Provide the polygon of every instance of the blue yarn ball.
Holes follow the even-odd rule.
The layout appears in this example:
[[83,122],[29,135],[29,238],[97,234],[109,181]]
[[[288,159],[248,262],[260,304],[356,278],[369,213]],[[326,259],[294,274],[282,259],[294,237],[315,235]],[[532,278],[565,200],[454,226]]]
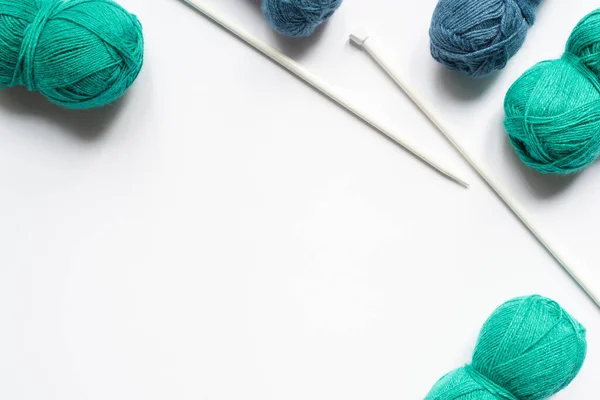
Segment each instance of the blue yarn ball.
[[306,37],[311,35],[319,25],[329,19],[341,4],[343,0],[263,0],[262,7],[262,11],[267,21],[275,31],[286,36],[293,37]]
[[430,30],[431,52],[433,58],[450,69],[459,71],[473,77],[483,77],[497,70],[504,68],[510,58],[516,54],[524,42],[529,28],[534,24],[536,9],[542,0],[440,0],[433,14]]

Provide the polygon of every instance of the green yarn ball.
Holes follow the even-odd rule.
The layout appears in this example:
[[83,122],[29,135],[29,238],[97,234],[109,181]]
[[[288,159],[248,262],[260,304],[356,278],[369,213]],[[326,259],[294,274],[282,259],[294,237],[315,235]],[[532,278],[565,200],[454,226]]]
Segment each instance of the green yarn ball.
[[536,400],[547,399],[566,387],[579,372],[585,359],[587,346],[584,328],[554,301],[540,296],[531,296],[513,299],[507,302],[494,311],[482,328],[473,356],[472,364],[451,372],[439,380],[428,395],[425,400]]
[[74,109],[86,109],[105,105],[119,99],[133,83],[141,69],[143,61],[143,44],[142,27],[136,17],[111,0],[0,0],[0,88],[22,85],[33,91],[39,91],[50,101],[61,106]]
[[567,44],[565,52],[561,59],[541,62],[524,73],[510,88],[505,99],[505,126],[512,144],[519,156],[525,164],[538,170],[543,173],[567,174],[581,170],[593,162],[600,153],[600,10],[596,10],[588,15],[575,27]]

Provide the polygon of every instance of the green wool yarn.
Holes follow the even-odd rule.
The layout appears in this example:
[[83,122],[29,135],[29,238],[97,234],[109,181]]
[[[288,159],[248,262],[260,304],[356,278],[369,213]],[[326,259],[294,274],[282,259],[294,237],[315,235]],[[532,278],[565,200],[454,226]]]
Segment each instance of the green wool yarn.
[[425,400],[535,400],[546,399],[563,389],[575,378],[581,368],[585,358],[587,346],[584,328],[555,302],[540,296],[529,296],[510,300],[495,310],[482,328],[473,356],[472,364],[451,372],[439,380],[428,395]]
[[522,161],[527,165],[545,173],[567,174],[583,169],[595,160],[600,154],[600,9],[584,17],[573,31],[568,41],[564,55],[559,59],[539,63],[524,73],[510,88],[505,99],[505,126],[512,144]]
[[32,91],[40,91],[49,101],[64,107],[76,109],[86,109],[105,105],[121,97],[137,77],[143,62],[143,44],[142,27],[136,17],[111,0],[0,0],[0,89],[21,84]]

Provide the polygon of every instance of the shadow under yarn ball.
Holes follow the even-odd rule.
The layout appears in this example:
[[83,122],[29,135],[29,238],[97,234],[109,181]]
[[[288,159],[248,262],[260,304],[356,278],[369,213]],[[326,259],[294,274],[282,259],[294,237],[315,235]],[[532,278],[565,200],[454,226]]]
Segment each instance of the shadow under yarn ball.
[[483,77],[497,70],[504,68],[511,57],[515,55],[524,43],[529,28],[534,24],[536,8],[542,0],[440,0],[433,14],[430,30],[431,52],[433,58],[450,69],[459,71],[469,76],[476,77]]
[[137,18],[111,0],[1,0],[0,5],[0,88],[21,85],[32,91],[39,91],[51,102],[67,108],[84,109],[106,105],[121,97],[138,76],[143,62],[143,43],[142,28]]
[[540,296],[530,296],[510,300],[495,310],[483,326],[476,346],[471,364],[451,372],[438,381],[427,396],[425,400],[540,400],[549,398],[569,385],[579,372],[585,359],[587,348],[585,328],[555,302]]
[[524,73],[510,88],[505,99],[505,127],[512,145],[523,162],[527,165],[543,173],[567,174],[581,170],[593,162],[600,154],[600,10],[595,10],[582,19],[574,29],[568,41],[564,55],[559,59],[539,63]]
[[263,0],[262,7],[262,11],[269,25],[277,32],[286,36],[293,37],[306,37],[311,35],[317,27],[330,18],[341,4],[343,0]]

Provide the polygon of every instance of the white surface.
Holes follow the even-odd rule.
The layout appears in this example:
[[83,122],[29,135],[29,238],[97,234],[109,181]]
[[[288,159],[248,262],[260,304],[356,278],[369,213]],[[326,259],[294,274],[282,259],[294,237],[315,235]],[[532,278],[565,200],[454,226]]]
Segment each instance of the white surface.
[[0,155],[0,239],[4,245],[0,255],[0,399],[104,399],[420,399],[442,374],[467,362],[482,322],[497,305],[516,295],[539,293],[556,299],[588,328],[589,356],[580,375],[557,399],[597,399],[600,313],[543,249],[367,57],[347,44],[348,33],[365,24],[387,41],[417,89],[440,109],[470,147],[513,193],[569,259],[598,276],[597,230],[600,223],[600,168],[597,164],[574,178],[543,177],[522,167],[507,143],[501,126],[503,97],[509,85],[532,63],[560,55],[572,27],[595,6],[594,2],[546,0],[524,48],[500,75],[474,83],[439,68],[428,55],[427,28],[436,0],[363,2],[347,0],[328,25],[308,41],[290,42],[276,37],[266,26],[253,0],[211,0],[215,6],[337,87],[382,119],[396,125],[460,169],[473,185],[463,191],[176,0],[120,0],[145,24],[146,68],[126,98],[116,106],[80,114],[59,110],[35,95],[13,89],[0,93],[1,138]]

